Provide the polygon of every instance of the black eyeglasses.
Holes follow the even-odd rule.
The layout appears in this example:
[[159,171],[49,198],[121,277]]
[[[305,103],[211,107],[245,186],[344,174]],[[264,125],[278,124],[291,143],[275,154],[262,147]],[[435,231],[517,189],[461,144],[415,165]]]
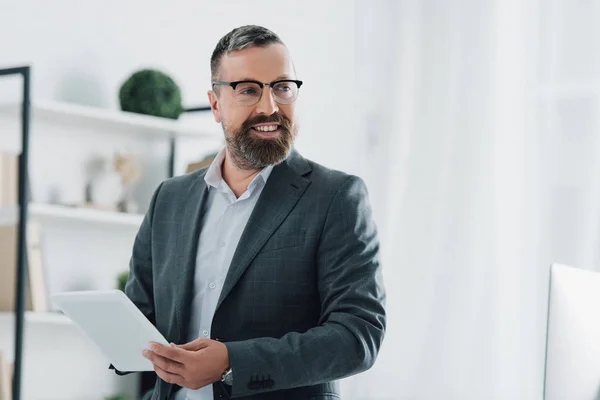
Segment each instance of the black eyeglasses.
[[247,80],[231,82],[219,81],[213,82],[213,87],[216,85],[231,86],[234,91],[234,98],[239,105],[246,106],[251,106],[255,104],[261,99],[264,86],[269,86],[273,95],[274,100],[280,104],[290,104],[294,102],[298,96],[299,90],[303,82],[298,80],[286,80],[278,80],[268,83],[263,83],[253,80]]

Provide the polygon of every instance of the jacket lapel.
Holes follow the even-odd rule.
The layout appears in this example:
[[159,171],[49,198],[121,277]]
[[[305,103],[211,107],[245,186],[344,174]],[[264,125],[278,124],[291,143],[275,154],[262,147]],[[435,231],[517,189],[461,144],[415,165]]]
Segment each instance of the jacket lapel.
[[251,262],[270,237],[285,219],[294,207],[310,183],[304,175],[311,171],[309,164],[293,149],[288,158],[273,169],[248,221],[235,252],[217,305],[219,307],[235,285]]
[[181,290],[180,295],[176,299],[176,310],[177,324],[180,340],[185,340],[188,332],[191,310],[191,305],[193,300],[194,278],[199,238],[203,223],[208,195],[208,188],[204,180],[205,172],[200,174],[190,187],[187,195],[187,199],[183,216],[183,220],[179,222],[177,246],[177,254],[182,255],[179,259],[180,267],[176,269],[177,274],[175,283],[180,286]]

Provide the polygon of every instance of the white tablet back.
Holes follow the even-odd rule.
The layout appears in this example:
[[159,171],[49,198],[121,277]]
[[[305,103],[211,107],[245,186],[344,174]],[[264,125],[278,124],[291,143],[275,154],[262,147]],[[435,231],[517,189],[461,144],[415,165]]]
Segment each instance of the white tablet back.
[[155,342],[167,345],[169,344],[163,336],[121,290],[111,290],[109,291],[96,291],[68,292],[52,295],[51,300],[58,308],[87,334],[97,345],[113,366],[120,371],[152,371],[153,367],[151,362],[142,356],[143,349],[148,349],[148,342]]

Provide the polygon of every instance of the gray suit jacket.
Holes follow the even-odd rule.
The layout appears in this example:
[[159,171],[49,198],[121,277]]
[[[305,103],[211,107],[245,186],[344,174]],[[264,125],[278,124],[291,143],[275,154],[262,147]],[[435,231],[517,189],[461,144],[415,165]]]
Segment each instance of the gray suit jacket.
[[[383,339],[386,325],[384,288],[379,260],[379,244],[364,182],[359,178],[331,170],[302,158],[294,149],[287,160],[274,168],[243,233],[229,269],[212,323],[212,339],[222,341],[228,348],[234,384],[230,387],[220,382],[213,384],[215,399],[239,398],[250,399],[338,399],[339,395],[338,379],[364,371],[373,365]],[[198,241],[207,191],[205,169],[163,181],[153,195],[149,208],[135,239],[126,294],[169,341],[184,344],[188,332]],[[158,379],[151,399],[168,399],[180,388]]]

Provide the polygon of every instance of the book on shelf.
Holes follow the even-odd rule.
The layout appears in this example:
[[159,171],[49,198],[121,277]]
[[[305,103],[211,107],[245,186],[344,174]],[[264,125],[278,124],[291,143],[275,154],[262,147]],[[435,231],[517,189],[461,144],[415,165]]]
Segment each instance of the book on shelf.
[[12,206],[18,204],[18,165],[19,155],[15,153],[5,152],[0,152],[0,207]]
[[[26,298],[26,311],[45,312],[49,311],[45,272],[42,254],[42,236],[39,224],[33,220],[28,222],[26,236],[27,247],[26,251],[27,267]],[[16,282],[17,244],[18,224],[0,226],[0,312],[11,312],[15,310]]]
[[13,368],[11,364],[6,358],[0,350],[0,400],[10,400],[12,397],[12,382]]
[[210,166],[213,161],[218,154],[219,153],[211,153],[198,162],[193,162],[188,164],[186,168],[186,173],[190,173],[197,170]]

